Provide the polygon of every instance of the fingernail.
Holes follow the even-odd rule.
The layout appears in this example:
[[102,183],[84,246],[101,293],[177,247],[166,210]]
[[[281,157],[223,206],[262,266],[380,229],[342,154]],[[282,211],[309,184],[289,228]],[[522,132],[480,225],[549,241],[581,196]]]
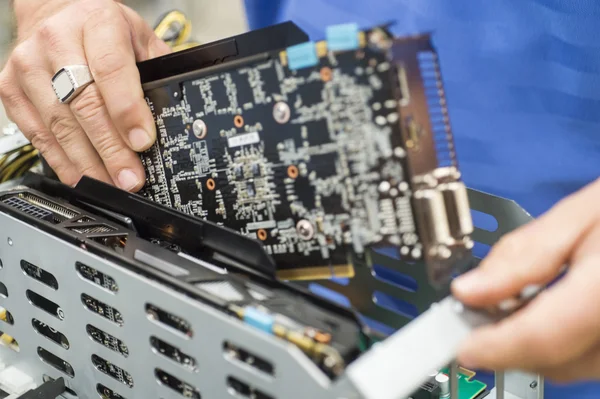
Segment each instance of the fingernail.
[[119,187],[124,190],[129,191],[139,185],[140,181],[136,174],[131,170],[125,169],[118,173],[118,179]]
[[452,289],[460,293],[465,294],[471,293],[480,290],[482,286],[481,274],[476,272],[471,272],[457,278],[452,282]]
[[129,140],[131,144],[133,150],[137,151],[141,151],[147,149],[151,144],[151,137],[147,132],[142,129],[137,128],[132,130],[129,134]]

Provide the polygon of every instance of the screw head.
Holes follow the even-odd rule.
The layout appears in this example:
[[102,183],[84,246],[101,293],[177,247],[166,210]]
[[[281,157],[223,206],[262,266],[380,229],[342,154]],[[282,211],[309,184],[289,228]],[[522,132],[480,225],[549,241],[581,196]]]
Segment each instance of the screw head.
[[197,138],[202,139],[206,137],[207,131],[207,127],[204,121],[200,119],[196,119],[193,123],[192,127],[194,134]]
[[532,381],[530,385],[529,385],[531,389],[536,389],[538,385],[537,381],[533,381],[533,383]]
[[7,242],[9,246],[12,246],[13,244],[13,240],[9,237],[8,236]]
[[283,102],[278,102],[274,105],[273,112],[273,116],[276,122],[282,124],[284,124],[288,122],[291,116],[291,111],[287,103]]
[[296,227],[298,235],[299,235],[301,239],[306,240],[310,240],[313,238],[315,233],[313,225],[307,220],[302,219],[298,222]]

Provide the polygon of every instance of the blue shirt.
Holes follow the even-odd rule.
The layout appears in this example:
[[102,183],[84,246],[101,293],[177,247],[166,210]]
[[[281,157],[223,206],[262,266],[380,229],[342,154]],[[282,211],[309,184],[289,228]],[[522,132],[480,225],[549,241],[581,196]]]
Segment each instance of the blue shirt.
[[[596,0],[258,0],[245,0],[250,26],[256,28],[287,20],[293,20],[315,40],[323,38],[325,26],[355,21],[363,28],[395,20],[394,33],[403,34],[427,31],[433,32],[440,59],[460,166],[466,182],[470,187],[515,200],[534,216],[538,216],[562,198],[574,192],[600,176],[600,22],[600,1]],[[598,397],[600,385],[581,384],[567,387],[548,386],[547,399],[584,398]]]

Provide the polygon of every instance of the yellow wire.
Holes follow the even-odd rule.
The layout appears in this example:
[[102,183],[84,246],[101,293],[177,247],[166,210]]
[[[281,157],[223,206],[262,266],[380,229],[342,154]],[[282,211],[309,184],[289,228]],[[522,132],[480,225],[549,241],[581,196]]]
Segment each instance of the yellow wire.
[[28,161],[38,156],[38,150],[32,151],[20,157],[16,160],[10,163],[2,173],[4,175],[0,177],[0,182],[4,182],[8,181],[13,174],[18,171],[21,166],[22,166]]
[[180,24],[182,28],[177,35],[175,42],[181,39],[182,32],[189,31],[191,27],[190,23],[185,15],[181,11],[174,10],[165,15],[155,28],[155,32],[157,36],[164,40],[166,35],[169,31],[174,23]]

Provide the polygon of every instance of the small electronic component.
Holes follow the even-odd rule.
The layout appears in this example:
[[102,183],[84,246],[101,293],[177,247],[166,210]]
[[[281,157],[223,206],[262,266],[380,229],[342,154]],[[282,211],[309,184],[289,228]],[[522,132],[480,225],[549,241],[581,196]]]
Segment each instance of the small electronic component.
[[90,337],[96,342],[105,347],[126,357],[129,355],[129,350],[127,346],[124,342],[108,333],[90,324],[86,325],[86,331]]
[[103,358],[99,356],[94,354],[91,359],[93,365],[101,372],[130,387],[133,387],[134,383],[132,376],[126,371],[120,367],[115,365]]
[[[468,202],[456,159],[436,53],[427,35],[395,39],[384,27],[361,31],[355,23],[328,27],[325,41],[302,43],[236,60],[235,67],[227,63],[206,69],[195,67],[155,80],[148,71],[155,64],[168,61],[152,60],[140,64],[145,97],[154,115],[158,134],[157,143],[141,157],[147,173],[147,184],[141,193],[154,201],[259,239],[277,264],[279,278],[287,280],[353,276],[353,256],[363,257],[367,247],[396,246],[403,259],[426,259],[433,284],[445,283],[462,259],[470,258],[472,224]],[[304,229],[294,228],[301,222]]]
[[97,314],[119,325],[123,325],[124,321],[122,316],[120,312],[114,308],[84,293],[80,295],[82,302],[86,308],[92,312]]

